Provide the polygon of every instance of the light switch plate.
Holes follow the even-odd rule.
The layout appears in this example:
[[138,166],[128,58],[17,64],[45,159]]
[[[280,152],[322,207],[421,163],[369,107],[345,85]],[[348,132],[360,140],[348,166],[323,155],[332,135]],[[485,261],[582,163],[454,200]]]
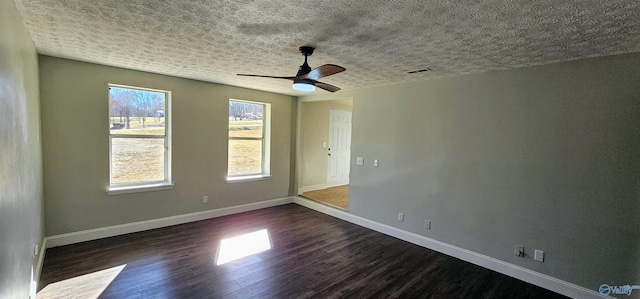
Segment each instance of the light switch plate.
[[515,248],[515,255],[519,257],[524,257],[524,246],[522,245],[516,245]]
[[374,158],[373,165],[374,167],[378,167],[379,165],[379,160],[375,159]]
[[328,142],[324,141],[322,143],[322,148],[327,148],[327,143]]
[[359,166],[363,166],[364,164],[364,158],[362,157],[357,157],[356,160],[356,165]]

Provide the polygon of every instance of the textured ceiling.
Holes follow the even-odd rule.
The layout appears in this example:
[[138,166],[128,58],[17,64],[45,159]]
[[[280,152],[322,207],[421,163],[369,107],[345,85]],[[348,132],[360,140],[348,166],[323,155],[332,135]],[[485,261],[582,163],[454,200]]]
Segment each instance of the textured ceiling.
[[[236,73],[247,73],[284,76],[294,75],[304,58],[297,52],[300,45],[314,45],[318,49],[308,60],[312,68],[328,63],[344,66],[348,71],[320,80],[347,90],[426,78],[511,68],[640,51],[640,0],[605,0],[479,1],[348,1],[186,0],[161,1],[143,0],[15,0],[39,53],[78,60],[293,95],[302,94],[292,90],[290,81],[237,77]],[[430,72],[411,74],[406,72],[430,67]]]

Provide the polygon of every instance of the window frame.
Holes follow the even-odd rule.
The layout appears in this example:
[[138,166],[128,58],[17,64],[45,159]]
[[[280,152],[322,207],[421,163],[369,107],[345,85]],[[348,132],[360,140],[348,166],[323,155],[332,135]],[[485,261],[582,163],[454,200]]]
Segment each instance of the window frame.
[[[230,102],[236,102],[263,106],[263,120],[262,137],[234,137],[230,136],[229,126],[230,124],[229,113],[227,113],[227,156],[226,179],[227,182],[236,182],[258,180],[262,180],[271,178],[270,168],[271,152],[271,103],[236,99],[230,98],[227,103],[228,108],[227,112],[229,112],[231,107]],[[257,173],[250,173],[230,175],[229,172],[229,158],[230,154],[229,149],[229,140],[261,140],[262,142],[261,172]]]
[[[117,84],[108,84],[107,95],[112,87],[137,90],[163,93],[165,94],[164,113],[165,122],[164,131],[164,135],[148,135],[126,134],[112,134],[111,129],[107,125],[109,144],[109,183],[106,191],[108,195],[112,195],[132,193],[172,189],[174,186],[171,175],[171,151],[172,147],[171,136],[171,91],[149,88]],[[164,139],[164,180],[146,181],[119,183],[113,183],[113,139]],[[110,101],[108,105],[110,112],[111,106]],[[109,122],[111,117],[109,111]]]

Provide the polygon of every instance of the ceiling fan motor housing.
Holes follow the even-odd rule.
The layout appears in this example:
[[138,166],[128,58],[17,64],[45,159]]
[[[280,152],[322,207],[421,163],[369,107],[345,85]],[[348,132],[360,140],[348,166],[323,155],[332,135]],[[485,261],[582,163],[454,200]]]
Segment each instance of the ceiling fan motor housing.
[[299,71],[298,71],[296,76],[301,76],[307,74],[312,70],[306,61],[299,67]]
[[[311,72],[311,69],[306,60],[306,55],[305,57],[305,62],[300,66],[296,76],[297,77],[305,75]],[[294,84],[306,84],[315,86],[315,82],[311,79],[306,78],[304,79],[294,79]]]

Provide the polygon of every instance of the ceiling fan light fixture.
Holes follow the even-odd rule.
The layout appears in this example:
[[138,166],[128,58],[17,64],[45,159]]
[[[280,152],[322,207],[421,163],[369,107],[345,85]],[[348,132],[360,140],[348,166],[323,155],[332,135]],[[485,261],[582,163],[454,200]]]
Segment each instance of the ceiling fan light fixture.
[[294,80],[293,87],[294,91],[295,90],[306,92],[312,92],[316,90],[315,84],[312,80],[308,79],[302,79],[300,80]]

